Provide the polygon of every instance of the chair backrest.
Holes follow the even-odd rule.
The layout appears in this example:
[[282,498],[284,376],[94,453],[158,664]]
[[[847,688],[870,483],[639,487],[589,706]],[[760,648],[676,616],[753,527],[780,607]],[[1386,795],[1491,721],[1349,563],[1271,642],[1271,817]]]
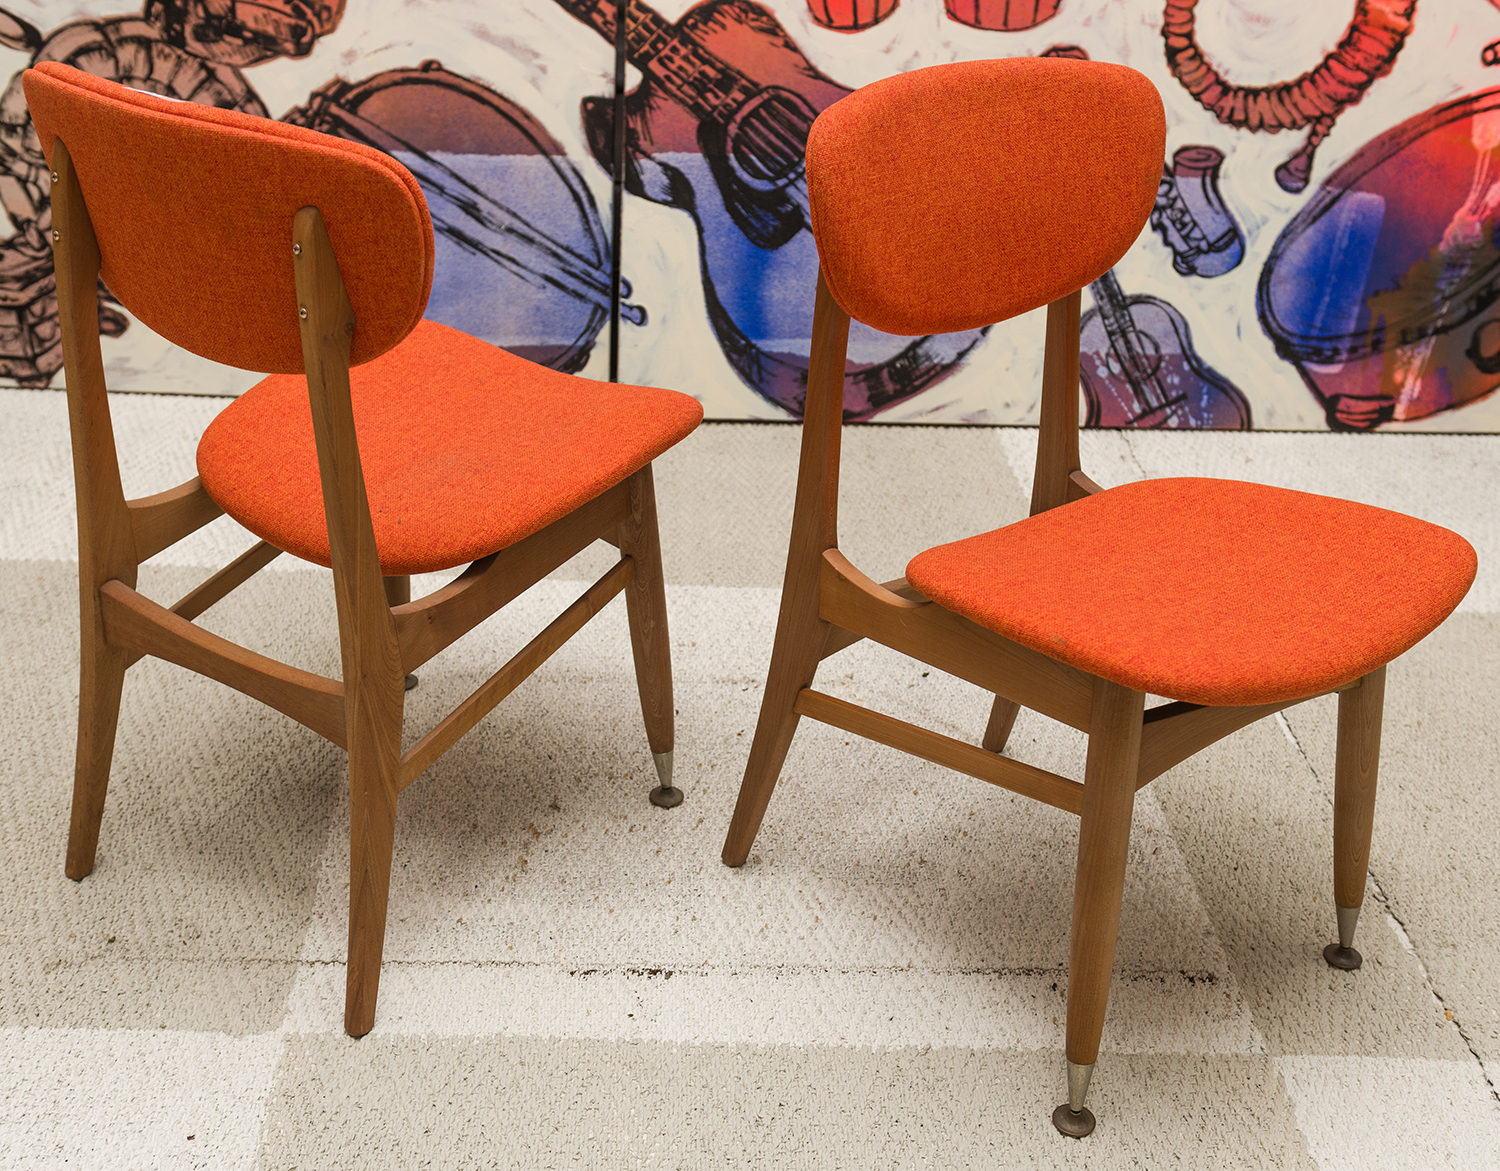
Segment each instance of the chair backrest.
[[321,211],[356,318],[350,364],[367,362],[395,346],[419,323],[431,289],[435,250],[427,205],[413,176],[395,159],[369,147],[262,118],[134,91],[59,63],[45,62],[25,72],[23,83],[33,122],[48,160],[58,137],[66,144],[99,245],[102,281],[144,324],[187,350],[220,363],[258,372],[302,373],[304,361],[293,272],[292,220],[299,208],[312,205]]
[[812,126],[807,148],[807,179],[812,225],[828,290],[850,317],[893,334],[918,335],[978,328],[1048,304],[1097,279],[1123,255],[1145,226],[1164,166],[1165,128],[1161,97],[1144,75],[1123,66],[1061,58],[1015,58],[943,65],[897,75],[863,87],[825,110]]

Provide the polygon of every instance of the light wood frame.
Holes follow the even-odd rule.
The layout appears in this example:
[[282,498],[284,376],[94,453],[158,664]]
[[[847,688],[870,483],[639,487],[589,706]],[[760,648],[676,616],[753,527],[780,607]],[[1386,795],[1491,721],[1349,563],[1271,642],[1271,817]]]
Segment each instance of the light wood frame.
[[[304,355],[330,545],[342,659],[342,681],[300,670],[220,638],[191,621],[282,552],[263,540],[168,609],[136,592],[138,565],[221,515],[198,478],[141,500],[124,498],[106,392],[98,327],[99,247],[67,147],[59,138],[52,157],[53,237],[77,497],[81,612],[80,717],[66,873],[79,881],[93,871],[126,669],[143,655],[154,655],[218,680],[281,711],[349,752],[351,805],[350,909],[345,1029],[357,1038],[374,1023],[387,909],[397,796],[615,596],[624,591],[647,737],[652,754],[669,756],[674,746],[674,708],[663,580],[651,465],[532,536],[473,564],[452,582],[423,599],[410,601],[410,578],[381,575],[355,433],[350,393],[349,357],[355,317],[319,210],[308,206],[296,212],[287,243],[294,259]],[[595,584],[406,753],[401,752],[405,676],[598,539],[619,547],[620,559]]]
[[[793,522],[780,614],[761,711],[722,857],[733,868],[747,860],[801,716],[811,717],[1081,816],[1067,996],[1066,1055],[1071,1065],[1092,1066],[1098,1054],[1115,950],[1134,794],[1161,773],[1239,728],[1302,700],[1245,707],[1212,707],[1176,702],[1145,709],[1145,694],[1083,672],[998,635],[925,599],[903,579],[877,584],[849,562],[837,547],[837,500],[848,316],[835,301],[820,273],[816,294],[810,373]],[[995,693],[991,713],[979,747],[837,699],[812,688],[819,661],[866,637]],[[1383,666],[1340,690],[1334,828],[1335,902],[1347,911],[1362,904],[1373,816],[1385,673]],[[1048,306],[1038,455],[1030,510],[1033,515],[1101,491],[1080,469],[1078,438],[1080,290]],[[1021,705],[1089,734],[1085,776],[1081,782],[1001,756]]]

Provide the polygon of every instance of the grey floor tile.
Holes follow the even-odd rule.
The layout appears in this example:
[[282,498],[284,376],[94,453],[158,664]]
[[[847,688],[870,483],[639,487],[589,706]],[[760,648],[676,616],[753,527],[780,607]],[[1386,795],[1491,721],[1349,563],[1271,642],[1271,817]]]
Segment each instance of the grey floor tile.
[[153,1168],[210,1168],[240,1171],[255,1167],[267,1097],[284,1043],[278,1034],[238,1037],[163,1029],[0,1029],[0,1165],[29,1169],[116,1168],[126,1171]]
[[133,959],[115,958],[108,936],[80,958],[49,957],[43,950],[24,947],[6,949],[10,954],[0,964],[0,986],[6,990],[0,1001],[0,1028],[25,1027],[118,1030],[161,1029],[210,1032],[237,1036],[273,1033],[283,1021],[299,967],[291,961]]
[[[128,672],[95,872],[79,883],[62,872],[71,798],[76,718],[76,569],[65,563],[0,563],[7,670],[28,685],[13,690],[9,717],[26,721],[26,749],[0,758],[0,851],[8,869],[0,959],[23,959],[20,971],[39,973],[101,959],[144,961],[291,960],[298,955],[309,917],[318,857],[345,778],[344,754],[309,731],[218,684],[155,660],[143,660]],[[209,626],[317,667],[327,659],[333,607],[315,574],[260,576],[214,614]],[[142,585],[176,597],[203,576],[191,570],[163,570]],[[263,622],[268,612],[286,621],[277,634]]]
[[826,1168],[1126,1167],[1159,1166],[1164,1155],[1187,1167],[1312,1169],[1273,1061],[1265,1057],[1119,1056],[1101,1064],[1093,1097],[1100,1128],[1083,1143],[1057,1135],[1049,1118],[1061,1094],[1062,1055],[949,1049],[837,1049],[814,1046],[697,1046],[652,1042],[551,1041],[528,1038],[381,1037],[373,1034],[358,1042],[328,1035],[292,1035],[271,1094],[261,1151],[262,1168],[409,1166],[440,1163],[459,1149],[472,1165],[525,1167]]
[[1332,893],[1332,780],[1315,776],[1273,717],[1250,726],[1161,777],[1152,784],[1233,970],[1271,1054],[1314,1054],[1463,1059],[1465,1044],[1431,996],[1422,967],[1384,920],[1377,908],[1367,909],[1358,940],[1365,963],[1351,974],[1329,968],[1320,951],[1335,935]]
[[[1459,614],[1389,668],[1371,870],[1430,977],[1436,993],[1484,1061],[1492,1082],[1500,1086],[1500,856],[1500,735],[1493,682],[1500,673],[1500,615]],[[1288,712],[1288,721],[1326,787],[1333,775],[1336,707],[1326,699]],[[1376,921],[1380,912],[1367,895],[1365,915]]]

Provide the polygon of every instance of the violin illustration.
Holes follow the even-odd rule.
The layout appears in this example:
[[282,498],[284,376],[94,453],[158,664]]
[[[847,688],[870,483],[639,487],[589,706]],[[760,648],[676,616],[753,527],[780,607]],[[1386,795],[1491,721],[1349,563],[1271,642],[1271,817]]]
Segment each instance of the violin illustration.
[[[752,0],[705,0],[671,24],[639,0],[629,0],[625,41],[627,58],[645,77],[626,97],[626,189],[638,196],[691,214],[699,236],[701,275],[710,324],[723,353],[742,380],[766,400],[799,417],[805,398],[817,254],[808,225],[804,157],[808,130],[819,112],[851,91],[818,72],[768,11]],[[983,330],[911,339],[851,324],[845,417],[865,420],[942,380],[983,336]],[[613,173],[614,110],[610,98],[585,98],[581,109],[590,151],[605,170]],[[620,9],[615,0],[556,0],[568,12],[613,43]]]
[[1239,390],[1208,366],[1194,350],[1189,325],[1176,308],[1161,299],[1145,295],[1124,295],[1111,269],[1090,286],[1096,304],[1081,318],[1080,373],[1087,404],[1086,427],[1250,429],[1250,406]]
[[[369,145],[397,157],[419,182],[431,213],[437,245],[434,284],[426,314],[542,364],[570,372],[581,369],[610,314],[610,274],[607,238],[591,193],[559,145],[525,109],[485,86],[447,71],[435,60],[414,69],[393,69],[354,84],[337,78],[312,93],[307,104],[290,111],[282,120]],[[644,308],[624,303],[621,316],[639,326],[647,320]]]

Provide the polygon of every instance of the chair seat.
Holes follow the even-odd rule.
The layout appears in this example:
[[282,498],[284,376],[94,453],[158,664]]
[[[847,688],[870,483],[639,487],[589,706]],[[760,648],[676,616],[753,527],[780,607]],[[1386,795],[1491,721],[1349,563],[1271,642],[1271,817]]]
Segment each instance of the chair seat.
[[[549,370],[448,327],[424,320],[401,344],[378,359],[351,370],[353,411],[382,573],[392,577],[459,566],[519,542],[625,479],[689,434],[703,417],[697,400],[674,391],[593,381]],[[302,375],[273,375],[258,383],[223,411],[206,430],[198,449],[198,472],[209,495],[224,511],[265,541],[325,567],[331,562],[306,381]]]
[[1476,554],[1461,536],[1424,521],[1357,503],[1237,481],[1179,478],[1124,485],[979,536],[926,550],[911,561],[906,574],[911,585],[932,600],[986,628],[1060,661],[1136,690],[1206,705],[1250,705],[1302,698],[1340,687],[1394,659],[1430,633],[1464,597],[1476,574]]

